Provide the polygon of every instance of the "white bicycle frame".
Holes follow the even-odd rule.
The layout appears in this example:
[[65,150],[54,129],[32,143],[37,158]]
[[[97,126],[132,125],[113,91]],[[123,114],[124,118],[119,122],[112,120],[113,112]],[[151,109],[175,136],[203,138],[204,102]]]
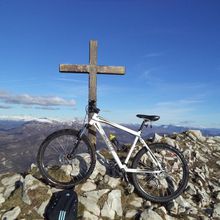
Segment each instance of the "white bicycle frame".
[[[94,113],[90,121],[89,120],[89,125],[91,125],[95,127],[105,142],[109,150],[113,156],[120,169],[122,169],[126,172],[135,173],[151,173],[155,174],[160,173],[164,170],[163,169],[157,159],[152,152],[141,136],[141,131],[135,131],[131,129],[125,127],[116,123],[111,122],[101,117],[96,113]],[[123,164],[122,163],[113,146],[111,142],[107,136],[103,128],[102,127],[101,123],[106,124],[124,131],[135,136],[134,142],[133,143]],[[158,167],[159,167],[159,170],[153,171],[148,170],[144,169],[138,169],[128,168],[127,165],[130,158],[135,148],[138,141],[147,149],[147,153],[151,159],[154,164]]]

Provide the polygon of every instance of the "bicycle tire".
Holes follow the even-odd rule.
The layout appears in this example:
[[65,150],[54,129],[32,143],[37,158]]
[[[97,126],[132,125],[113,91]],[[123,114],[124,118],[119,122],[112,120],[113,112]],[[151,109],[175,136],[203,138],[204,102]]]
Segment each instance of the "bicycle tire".
[[[164,203],[168,202],[176,198],[183,192],[187,185],[189,176],[189,171],[187,163],[182,153],[177,149],[167,144],[161,143],[155,143],[148,146],[160,162],[161,158],[164,159],[166,155],[170,155],[171,156],[167,157],[173,165],[166,164],[167,167],[163,167],[166,171],[168,174],[164,174],[164,178],[160,179],[161,177],[157,175],[153,174],[144,174],[144,178],[148,178],[140,181],[137,177],[143,174],[132,173],[131,175],[134,186],[138,194],[145,199],[153,202]],[[143,166],[143,159],[147,152],[147,148],[144,147],[138,151],[138,152],[135,156],[132,164],[132,168],[136,169],[140,166]],[[175,171],[176,176],[171,178],[168,173],[168,165],[171,170],[179,169],[178,167],[182,169],[177,172]],[[165,187],[164,191],[160,189],[162,193],[161,195],[157,184],[157,189],[154,190],[153,187],[161,180],[161,185]],[[181,174],[180,181],[178,184],[175,183],[176,177],[180,176]],[[175,161],[174,156],[176,156],[179,160],[179,164]],[[152,169],[153,162],[148,162],[151,166],[149,170]],[[152,190],[159,195],[154,195],[150,192]],[[145,170],[147,166],[149,169],[149,165],[144,164]],[[144,190],[144,186],[147,186],[148,190]],[[166,154],[165,154],[166,150],[169,154]],[[142,187],[142,181],[144,185]],[[163,161],[163,166],[165,165]],[[146,156],[145,160],[148,157]],[[160,154],[161,151],[161,156]]]
[[[48,184],[54,186],[58,188],[71,188],[78,184],[83,182],[90,176],[94,169],[96,161],[94,145],[90,144],[87,136],[83,135],[80,141],[80,144],[72,159],[68,160],[67,155],[73,148],[73,142],[77,137],[78,131],[73,129],[63,129],[55,132],[49,135],[42,143],[38,151],[37,159],[37,163],[41,174]],[[60,150],[57,154],[55,153]],[[66,141],[64,145],[64,140]]]

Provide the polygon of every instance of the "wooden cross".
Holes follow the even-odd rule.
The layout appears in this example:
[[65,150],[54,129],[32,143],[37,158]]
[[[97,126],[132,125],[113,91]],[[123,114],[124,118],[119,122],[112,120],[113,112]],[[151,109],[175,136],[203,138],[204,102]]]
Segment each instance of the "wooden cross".
[[[89,75],[89,100],[95,100],[97,104],[97,74],[108,74],[121,75],[125,74],[125,67],[121,66],[105,66],[97,65],[97,41],[91,40],[90,39],[89,60],[89,65],[81,65],[65,64],[61,64],[59,68],[59,71],[65,73],[88,73]],[[92,128],[89,131],[89,138],[91,142],[92,143],[96,145],[96,137],[95,130],[96,129]],[[92,116],[92,113],[89,113],[89,117],[88,120],[90,120]]]

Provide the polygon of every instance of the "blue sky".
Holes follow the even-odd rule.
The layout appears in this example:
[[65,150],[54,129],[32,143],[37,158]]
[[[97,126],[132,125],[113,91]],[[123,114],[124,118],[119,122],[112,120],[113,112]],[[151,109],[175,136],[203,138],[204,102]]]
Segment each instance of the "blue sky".
[[60,63],[81,64],[89,64],[89,40],[94,39],[98,41],[98,65],[125,65],[127,74],[123,76],[98,75],[98,105],[102,110],[102,116],[117,122],[135,123],[140,121],[134,116],[138,113],[157,114],[161,116],[160,123],[165,124],[187,125],[207,127],[220,127],[220,24],[220,1],[196,0],[185,1],[169,0],[133,0],[84,0],[80,1],[70,0],[21,0],[17,1],[7,0],[0,0],[0,116],[26,116],[68,119],[83,118],[84,110],[88,97],[88,74],[60,74],[58,67]]

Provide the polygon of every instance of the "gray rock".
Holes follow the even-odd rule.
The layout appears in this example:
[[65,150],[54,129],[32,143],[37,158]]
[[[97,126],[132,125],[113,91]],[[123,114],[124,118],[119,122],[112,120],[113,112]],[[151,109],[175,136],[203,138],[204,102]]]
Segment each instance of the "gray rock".
[[161,136],[156,133],[155,132],[153,142],[156,143],[160,142],[162,138]]
[[220,144],[216,145],[212,145],[212,150],[215,151],[219,151],[220,149]]
[[5,198],[4,198],[2,193],[0,193],[0,205],[5,202]]
[[210,204],[211,198],[210,197],[204,188],[202,188],[198,191],[198,196],[201,198],[200,202],[200,206],[203,207],[208,206]]
[[220,203],[216,203],[218,204],[215,204],[214,208],[213,217],[216,218],[220,218]]
[[114,219],[116,214],[119,216],[122,216],[122,212],[121,195],[121,191],[119,190],[114,190],[109,193],[107,201],[105,202],[103,207],[101,211],[101,215],[102,217],[106,217],[112,219]]
[[16,183],[17,183],[21,184],[19,183],[23,182],[23,177],[19,174],[15,174],[12,176],[3,178],[1,181],[1,182],[6,188],[6,190],[4,192],[4,198],[7,199],[15,189],[16,185]]
[[198,219],[190,216],[187,216],[187,220],[196,220]]
[[216,161],[216,164],[220,166],[220,161]]
[[22,198],[23,202],[27,203],[25,204],[31,205],[32,202],[28,195],[28,191],[31,190],[33,190],[37,188],[38,186],[38,184],[35,184],[39,182],[38,180],[31,175],[30,174],[26,176],[24,180],[23,187],[23,193]]
[[94,202],[91,198],[87,197],[88,198],[80,197],[79,199],[80,203],[84,205],[86,209],[87,210],[95,215],[99,216],[100,214],[100,208],[97,204],[97,203]]
[[32,163],[30,169],[30,170],[34,170],[37,169],[38,171],[38,168],[36,164]]
[[199,141],[203,142],[207,141],[206,140],[205,136],[204,138],[200,130],[190,130],[187,132],[190,137],[194,140],[198,139]]
[[156,212],[150,209],[147,210],[143,211],[145,212],[142,212],[140,219],[141,220],[163,220],[163,218]]
[[176,218],[171,216],[167,214],[165,215],[164,215],[163,219],[166,220],[179,220],[179,218]]
[[192,150],[188,149],[186,149],[183,153],[183,154],[186,160],[187,159],[189,161],[191,161]]
[[4,196],[6,199],[9,198],[12,193],[15,189],[15,185],[11,185],[13,186],[8,186],[5,191],[4,194]]
[[152,207],[152,203],[149,201],[144,201],[144,205],[147,209],[148,208]]
[[90,176],[89,178],[93,180],[98,176],[99,173],[102,177],[103,176],[106,174],[106,167],[103,165],[102,165],[97,159],[95,168],[93,172]]
[[125,218],[127,219],[128,218],[132,218],[133,219],[137,213],[137,210],[128,210],[126,213]]
[[209,170],[208,166],[205,164],[203,168],[204,168],[204,172],[205,176],[209,178],[209,175],[211,170]]
[[187,189],[187,193],[189,193],[191,195],[196,195],[197,192],[194,186],[195,185],[189,182],[188,185]]
[[176,201],[174,200],[171,202],[170,203],[168,209],[169,212],[175,215],[178,214],[178,205]]
[[2,193],[5,189],[5,187],[0,187],[0,193]]
[[194,215],[197,215],[198,213],[198,208],[196,208],[193,206],[191,206],[187,211],[187,213]]
[[206,182],[206,177],[203,171],[204,170],[202,170],[197,167],[196,167],[195,171],[194,169],[195,173],[197,173],[198,176],[205,182]]
[[87,191],[91,191],[95,190],[97,186],[96,185],[95,183],[88,181],[82,185],[81,190],[86,192]]
[[48,204],[50,200],[48,198],[48,200],[43,202],[40,206],[39,208],[35,208],[35,209],[40,216],[43,217],[44,217],[44,215],[45,209]]
[[[33,192],[36,194],[39,192],[37,191],[41,192],[41,194],[43,193],[42,197],[43,196],[45,201],[49,199],[51,197],[52,193],[48,186],[47,186],[39,181],[39,180],[35,178],[30,174],[26,176],[24,180],[22,194],[22,198],[23,202],[29,205],[31,205],[33,200],[37,200],[36,199],[34,195],[30,196],[29,192]],[[39,208],[40,204],[41,205],[39,201],[38,200],[35,202]]]
[[71,164],[65,165],[63,165],[62,164],[61,169],[65,172],[66,176],[71,176],[69,175],[76,176],[79,174],[80,170],[80,165],[79,167],[80,163],[79,160],[75,158],[76,159],[72,160],[72,164],[70,165]]
[[101,215],[100,214],[100,208],[97,204],[100,197],[105,194],[109,192],[109,189],[103,189],[105,190],[92,191],[83,193],[83,195],[79,197],[79,202],[85,206],[86,210],[97,216]]
[[157,209],[157,213],[161,215],[159,216],[161,216],[165,217],[163,216],[167,215],[167,211],[164,206],[162,206]]
[[102,196],[110,191],[109,189],[105,189],[101,190],[93,191],[83,193],[83,197],[90,198],[95,202],[99,202],[98,201],[100,198]]
[[211,138],[208,138],[206,142],[209,144],[215,144],[217,142]]
[[[208,185],[211,186],[212,190],[213,188],[213,192],[215,192],[220,191],[220,184],[218,185],[215,183],[211,181],[208,181]],[[219,197],[219,199],[220,199],[220,198]]]
[[18,216],[21,212],[20,206],[19,208],[18,206],[16,207],[11,210],[7,212],[2,216],[2,220],[13,220],[17,219]]
[[206,163],[210,160],[200,154],[197,154],[197,159],[204,163]]
[[98,220],[100,219],[96,216],[87,211],[84,211],[83,215],[83,219],[86,220]]
[[12,176],[3,178],[1,181],[1,182],[4,186],[8,186],[15,185],[16,182],[19,181],[23,180],[23,177],[19,174],[15,174]]
[[165,220],[175,220],[177,219],[167,214],[167,211],[164,206],[162,206],[156,209],[157,214],[158,214]]
[[173,146],[174,148],[176,146],[175,142],[176,141],[168,137],[165,137],[164,140],[164,142],[168,144],[169,145]]
[[212,155],[218,158],[220,157],[220,153],[219,152],[215,152],[213,153],[212,154]]
[[119,184],[120,186],[121,180],[120,178],[114,178],[107,175],[105,175],[104,179],[104,183],[108,184],[111,188],[116,188]]
[[143,202],[143,199],[139,197],[137,197],[132,201],[130,202],[130,206],[131,205],[137,208],[141,207]]
[[180,194],[180,196],[176,198],[176,201],[179,206],[185,208],[189,208],[190,206],[190,205]]

